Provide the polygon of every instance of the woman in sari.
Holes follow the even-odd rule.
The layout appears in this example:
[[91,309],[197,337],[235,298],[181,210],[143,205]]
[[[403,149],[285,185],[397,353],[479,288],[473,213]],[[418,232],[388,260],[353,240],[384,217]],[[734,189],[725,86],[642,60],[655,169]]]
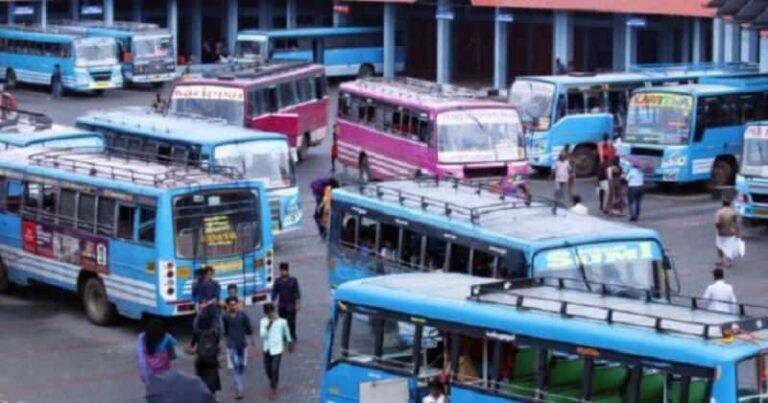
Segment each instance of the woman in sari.
[[614,161],[606,170],[606,176],[609,184],[607,213],[611,216],[620,216],[624,215],[626,206],[625,203],[625,197],[624,180],[622,174],[622,170],[619,157],[614,157]]

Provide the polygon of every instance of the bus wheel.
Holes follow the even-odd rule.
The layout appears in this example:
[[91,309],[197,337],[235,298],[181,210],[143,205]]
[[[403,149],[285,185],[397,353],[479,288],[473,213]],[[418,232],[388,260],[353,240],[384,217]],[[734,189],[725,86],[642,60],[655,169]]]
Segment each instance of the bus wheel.
[[360,78],[367,78],[372,76],[375,74],[375,70],[373,66],[367,63],[362,65],[359,69],[358,76]]
[[101,96],[103,95],[105,90],[101,89],[97,89],[99,90],[93,90],[93,94],[96,96]]
[[103,282],[97,277],[89,277],[86,281],[82,291],[82,301],[86,315],[92,323],[102,326],[108,325],[114,322],[115,316],[115,309],[109,301],[107,295]]
[[307,157],[310,145],[310,137],[308,133],[305,133],[302,137],[302,143],[297,149],[297,156],[299,161],[304,161]]
[[730,163],[726,161],[722,160],[716,160],[713,165],[711,174],[711,178],[709,185],[710,191],[721,187],[730,185],[733,181],[734,175],[734,170]]
[[150,85],[155,89],[160,89],[164,87],[165,82],[161,81],[159,82],[154,82]]
[[5,86],[9,89],[14,89],[17,85],[17,80],[16,75],[13,69],[9,69],[6,71],[6,75]]
[[572,154],[572,158],[574,165],[573,169],[577,177],[583,177],[593,175],[596,169],[597,161],[595,150],[582,146],[575,149]]
[[12,288],[12,284],[10,281],[6,265],[4,263],[1,259],[0,261],[0,294],[6,294],[10,292]]
[[359,178],[362,182],[366,182],[366,183],[370,181],[370,170],[367,156],[364,155],[359,158]]

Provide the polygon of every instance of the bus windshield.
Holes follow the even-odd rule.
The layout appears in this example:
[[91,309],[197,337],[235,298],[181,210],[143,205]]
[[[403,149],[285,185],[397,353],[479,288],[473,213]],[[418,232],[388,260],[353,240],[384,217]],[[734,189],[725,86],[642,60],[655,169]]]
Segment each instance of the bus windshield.
[[75,63],[77,67],[89,67],[96,66],[113,65],[117,63],[117,48],[114,39],[110,38],[80,38],[74,42],[75,52]]
[[746,129],[743,150],[744,150],[743,161],[741,170],[743,174],[754,176],[768,177],[768,126],[753,126]]
[[445,163],[486,162],[516,160],[525,158],[521,126],[519,117],[516,111],[512,109],[477,109],[446,112],[437,115],[438,157],[439,161]]
[[104,143],[102,139],[98,137],[81,137],[77,138],[68,138],[51,140],[35,143],[31,146],[39,147],[60,148],[100,148],[104,146]]
[[237,40],[235,48],[235,54],[237,58],[241,58],[248,59],[257,58],[262,56],[262,52],[267,46],[266,40],[262,41],[248,40]]
[[133,52],[136,58],[164,58],[172,55],[173,48],[172,41],[170,36],[136,36],[133,40]]
[[263,180],[268,189],[286,188],[294,184],[293,170],[289,147],[287,142],[278,140],[258,141],[227,144],[215,148],[214,157],[216,164],[231,166],[243,170],[246,178]]
[[688,95],[682,95],[667,93],[642,93],[631,97],[628,113],[625,139],[626,143],[634,143],[668,145],[686,145],[689,140],[691,118],[693,110],[693,97]]
[[225,190],[182,195],[174,199],[174,213],[176,254],[179,259],[203,259],[232,257],[244,254],[259,248],[261,241],[261,223],[259,217],[259,209],[258,194],[249,190]]
[[509,99],[512,104],[516,105],[519,109],[523,123],[531,127],[536,130],[548,130],[551,124],[550,118],[555,92],[555,85],[538,81],[516,80],[512,86]]
[[566,247],[548,250],[538,254],[534,261],[534,272],[537,277],[571,278],[578,279],[584,278],[591,283],[601,283],[633,288],[643,290],[651,290],[659,288],[655,285],[656,271],[661,265],[662,253],[657,243],[649,241],[625,241],[594,244],[589,244],[573,247]]
[[206,85],[181,85],[175,87],[171,96],[170,111],[174,113],[185,114],[221,119],[232,125],[242,126],[244,122],[244,92],[242,88],[222,87]]

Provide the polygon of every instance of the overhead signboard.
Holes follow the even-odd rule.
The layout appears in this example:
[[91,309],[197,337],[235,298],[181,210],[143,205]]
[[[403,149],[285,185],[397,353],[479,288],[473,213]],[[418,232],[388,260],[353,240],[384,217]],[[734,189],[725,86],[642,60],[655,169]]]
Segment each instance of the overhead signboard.
[[84,15],[99,15],[103,14],[103,7],[100,5],[83,5],[81,8],[81,14]]

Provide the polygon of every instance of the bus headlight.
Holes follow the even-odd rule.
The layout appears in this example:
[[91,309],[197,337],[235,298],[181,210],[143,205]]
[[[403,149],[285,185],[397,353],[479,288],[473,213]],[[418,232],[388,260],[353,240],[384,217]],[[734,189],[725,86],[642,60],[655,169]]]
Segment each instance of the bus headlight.
[[297,199],[294,199],[292,203],[288,205],[285,216],[283,220],[283,226],[285,227],[293,225],[297,223],[301,220],[302,216],[302,212],[299,204]]
[[531,152],[537,154],[541,154],[546,153],[548,146],[548,141],[545,139],[535,139],[532,141],[531,148]]
[[76,83],[81,84],[88,84],[90,81],[90,74],[86,71],[76,71],[75,77]]
[[676,154],[678,155],[673,155],[666,157],[662,160],[662,167],[678,167],[686,165],[687,160],[685,156],[680,154]]

